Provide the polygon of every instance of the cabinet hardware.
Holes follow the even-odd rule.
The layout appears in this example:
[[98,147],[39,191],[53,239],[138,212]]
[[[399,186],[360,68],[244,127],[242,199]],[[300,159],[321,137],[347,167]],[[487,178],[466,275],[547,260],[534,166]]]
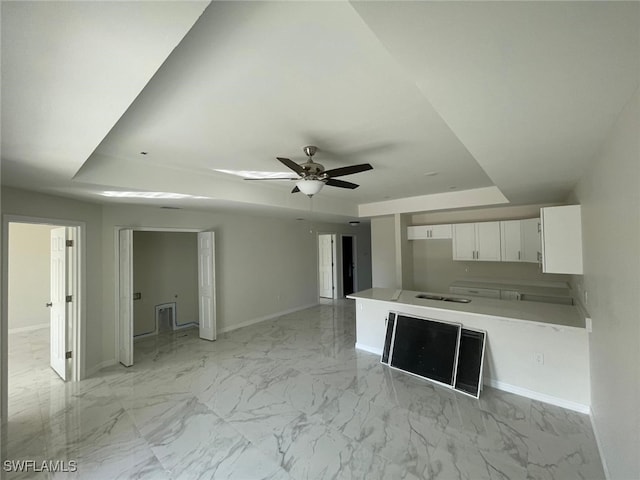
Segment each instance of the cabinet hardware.
[[521,258],[521,253],[522,252],[518,251],[518,260],[522,259]]
[[46,302],[46,307],[52,307],[53,305],[53,303],[52,302],[48,302],[47,304]]

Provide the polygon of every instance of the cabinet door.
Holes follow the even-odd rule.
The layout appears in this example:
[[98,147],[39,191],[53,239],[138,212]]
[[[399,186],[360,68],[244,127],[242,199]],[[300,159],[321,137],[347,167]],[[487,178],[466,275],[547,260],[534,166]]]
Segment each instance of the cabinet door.
[[475,224],[471,223],[466,224],[457,224],[453,225],[453,260],[475,260]]
[[541,257],[540,218],[532,218],[532,219],[521,220],[522,253],[521,260],[525,262],[538,263]]
[[452,293],[465,296],[473,296],[498,299],[500,298],[500,290],[495,289],[483,288],[461,287],[450,287],[449,290]]
[[427,226],[408,226],[407,229],[407,236],[408,240],[426,239],[428,234],[427,235],[428,230]]
[[501,260],[509,262],[518,262],[522,260],[521,233],[521,220],[513,220],[511,221],[500,221],[501,247]]
[[483,222],[481,223],[476,223],[476,259],[483,261],[501,261],[500,228],[499,222]]
[[520,294],[518,291],[512,290],[501,290],[500,293],[500,299],[505,300],[520,300]]
[[541,208],[542,252],[542,261],[543,273],[583,274],[582,255],[581,211],[579,204],[570,206],[550,207]]
[[452,225],[448,224],[444,224],[440,225],[434,225],[430,227],[431,231],[429,238],[432,239],[448,239],[452,238]]

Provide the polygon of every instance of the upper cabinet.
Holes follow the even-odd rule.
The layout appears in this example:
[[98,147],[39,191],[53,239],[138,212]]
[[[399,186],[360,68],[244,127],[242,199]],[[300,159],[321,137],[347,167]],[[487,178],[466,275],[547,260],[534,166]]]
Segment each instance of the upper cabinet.
[[525,262],[536,263],[540,262],[541,258],[540,221],[537,217],[532,219],[503,221],[500,222],[501,246],[501,257],[502,261],[513,262]]
[[521,241],[522,247],[521,260],[525,262],[536,263],[540,263],[542,258],[541,239],[541,223],[540,218],[533,218],[531,219],[521,220]]
[[569,206],[547,207],[541,209],[542,266],[544,273],[583,274],[582,253],[582,241],[581,208],[578,204]]
[[459,260],[482,261],[501,261],[500,222],[483,222],[479,223],[453,224],[453,260]]
[[407,234],[408,240],[431,239],[452,239],[452,228],[451,224],[443,224],[441,225],[433,225],[411,226],[407,227]]

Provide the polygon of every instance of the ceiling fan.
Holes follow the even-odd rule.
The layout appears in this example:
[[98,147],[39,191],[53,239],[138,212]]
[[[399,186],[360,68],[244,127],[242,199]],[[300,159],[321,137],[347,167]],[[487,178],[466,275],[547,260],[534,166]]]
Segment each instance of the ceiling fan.
[[[313,157],[318,150],[316,146],[306,146],[302,149],[309,159],[300,165],[287,158],[277,157],[278,160],[296,173],[299,177],[291,177],[286,179],[291,180],[299,180],[291,193],[295,193],[300,191],[310,197],[319,192],[325,185],[343,188],[354,189],[358,187],[358,184],[336,179],[336,177],[345,176],[373,169],[371,165],[367,163],[326,170],[322,164],[313,161]],[[255,179],[251,179],[247,178],[246,180],[274,180],[273,178]]]

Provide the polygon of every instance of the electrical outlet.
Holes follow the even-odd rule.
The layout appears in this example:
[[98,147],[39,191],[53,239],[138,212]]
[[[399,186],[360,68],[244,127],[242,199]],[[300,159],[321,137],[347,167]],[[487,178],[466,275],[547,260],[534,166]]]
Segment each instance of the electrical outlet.
[[534,354],[534,363],[537,365],[544,365],[544,357],[543,353],[537,352],[535,353]]

